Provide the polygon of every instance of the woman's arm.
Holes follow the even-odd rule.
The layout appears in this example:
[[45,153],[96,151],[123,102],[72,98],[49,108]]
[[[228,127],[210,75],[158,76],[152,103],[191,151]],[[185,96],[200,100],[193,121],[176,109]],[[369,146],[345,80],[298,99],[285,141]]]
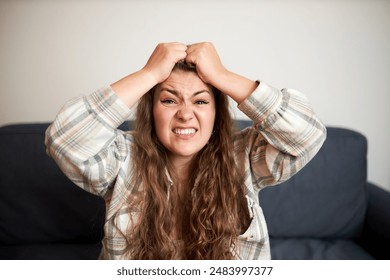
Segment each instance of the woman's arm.
[[187,46],[179,43],[165,43],[157,46],[144,67],[140,70],[114,83],[109,87],[102,88],[90,95],[71,100],[64,106],[46,132],[45,142],[48,154],[54,159],[62,170],[71,180],[84,189],[93,193],[104,196],[114,181],[126,180],[117,176],[124,176],[125,172],[120,172],[121,168],[129,160],[131,141],[130,136],[116,129],[129,117],[130,109],[150,88],[166,79],[169,75],[176,62],[185,57]]
[[90,192],[101,196],[105,195],[109,186],[116,180],[120,169],[123,164],[128,158],[130,151],[130,139],[122,132],[115,129],[127,119],[130,113],[130,109],[116,96],[110,87],[105,87],[87,96],[80,97],[67,102],[57,115],[54,121],[47,129],[45,141],[47,152],[56,162],[62,171],[76,184],[82,188]]
[[198,43],[188,47],[186,61],[195,64],[199,77],[205,82],[214,86],[237,102],[239,109],[255,122],[253,127],[242,132],[235,143],[236,154],[245,167],[248,178],[252,178],[258,189],[268,185],[279,183],[291,177],[310,161],[321,147],[326,137],[326,129],[314,112],[306,97],[300,92],[289,89],[279,90],[272,87],[263,82],[256,82],[229,71],[223,66],[214,46],[210,43]]
[[[237,107],[253,120],[253,126],[241,132],[235,144],[237,148],[240,159],[250,163],[246,168],[245,173],[251,177],[257,189],[270,185],[280,183],[288,179],[304,167],[315,155],[321,147],[326,137],[326,129],[315,113],[307,98],[301,93],[295,90],[289,89],[279,90],[270,86],[264,82],[260,82],[259,87]],[[243,146],[247,148],[239,148]]]

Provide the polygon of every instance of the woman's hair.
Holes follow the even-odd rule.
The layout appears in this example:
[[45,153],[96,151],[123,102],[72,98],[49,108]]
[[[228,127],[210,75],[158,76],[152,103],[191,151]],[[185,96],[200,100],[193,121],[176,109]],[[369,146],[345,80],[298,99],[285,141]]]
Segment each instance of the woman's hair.
[[[132,211],[137,208],[140,214],[129,228],[127,236],[129,244],[127,253],[129,258],[138,259],[233,259],[235,255],[235,248],[238,235],[246,230],[249,223],[249,216],[243,183],[236,166],[233,153],[233,123],[229,111],[228,98],[218,90],[213,88],[216,110],[214,129],[208,144],[193,157],[189,171],[189,177],[185,201],[181,201],[173,190],[178,182],[176,174],[168,160],[167,151],[158,139],[155,130],[153,116],[153,98],[155,87],[141,98],[137,108],[134,132],[133,160],[136,164],[135,169],[139,197],[137,201],[130,201]],[[180,62],[175,65],[173,71],[187,71],[196,72],[195,66]],[[167,172],[171,175],[173,182],[171,187]],[[181,241],[178,243],[178,231]]]

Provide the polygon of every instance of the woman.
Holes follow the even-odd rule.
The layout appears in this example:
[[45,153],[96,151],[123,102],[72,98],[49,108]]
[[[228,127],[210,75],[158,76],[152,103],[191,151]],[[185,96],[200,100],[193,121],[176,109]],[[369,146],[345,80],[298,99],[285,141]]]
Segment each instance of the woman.
[[[300,170],[317,152],[325,139],[326,131],[303,95],[295,90],[277,90],[263,82],[256,82],[229,71],[223,66],[212,43],[201,43],[188,46],[180,43],[158,44],[143,69],[89,95],[70,101],[60,112],[46,134],[47,150],[68,177],[83,189],[103,197],[106,202],[106,221],[101,258],[110,259],[270,259],[269,237],[263,214],[258,202],[258,193],[262,188],[285,181]],[[233,132],[227,96],[239,103],[238,108],[253,120],[253,126],[237,133]],[[123,132],[116,128],[129,117],[130,109],[138,102],[135,131]]]

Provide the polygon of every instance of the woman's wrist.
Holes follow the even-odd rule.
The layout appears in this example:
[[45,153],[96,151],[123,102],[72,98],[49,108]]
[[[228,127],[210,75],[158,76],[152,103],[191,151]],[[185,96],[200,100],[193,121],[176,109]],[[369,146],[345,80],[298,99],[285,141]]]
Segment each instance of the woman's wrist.
[[140,98],[152,88],[156,85],[155,77],[148,71],[144,69],[140,69],[142,70],[137,71],[123,78],[112,84],[111,83],[111,87],[116,94],[117,94],[120,99],[126,103],[128,107],[131,107],[137,103]]
[[252,94],[259,84],[258,82],[229,71],[224,72],[226,73],[220,75],[220,79],[219,80],[218,85],[213,85],[216,87],[222,92],[230,97],[234,100],[239,104],[243,102],[248,96]]

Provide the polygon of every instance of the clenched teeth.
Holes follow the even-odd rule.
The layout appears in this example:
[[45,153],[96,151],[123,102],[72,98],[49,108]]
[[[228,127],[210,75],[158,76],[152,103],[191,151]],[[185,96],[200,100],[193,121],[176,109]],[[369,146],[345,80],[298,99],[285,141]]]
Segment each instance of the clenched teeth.
[[193,134],[197,131],[193,128],[185,129],[179,129],[177,128],[172,131],[176,134],[183,135],[188,135]]

